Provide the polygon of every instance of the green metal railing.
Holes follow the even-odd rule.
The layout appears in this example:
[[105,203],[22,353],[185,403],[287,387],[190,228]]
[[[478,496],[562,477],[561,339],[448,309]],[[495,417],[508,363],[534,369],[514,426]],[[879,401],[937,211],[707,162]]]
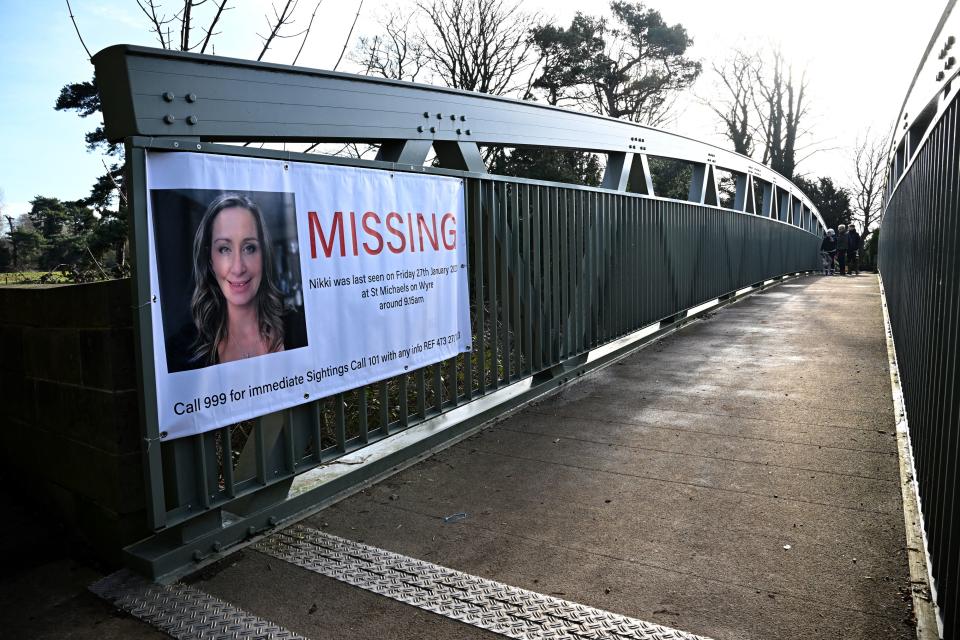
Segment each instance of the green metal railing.
[[[155,578],[171,576],[220,557],[223,553],[462,436],[551,389],[635,349],[641,341],[674,328],[705,304],[720,304],[786,275],[816,270],[823,223],[811,202],[789,181],[749,159],[687,138],[631,123],[484,95],[334,73],[117,45],[94,56],[108,136],[126,142],[135,275],[148,521],[154,535],[126,549],[130,565]],[[147,150],[151,153],[214,153],[453,176],[465,180],[472,352],[384,381],[204,434],[161,442],[155,412],[145,176]],[[489,175],[479,145],[540,147],[601,153],[607,156],[603,187],[597,188]],[[218,144],[246,140],[273,142],[362,141],[378,145],[377,161]],[[689,165],[687,201],[661,197],[655,190],[658,163],[649,163],[647,152]],[[733,176],[731,191],[721,198],[720,175]],[[378,452],[360,460],[350,454],[365,448]],[[432,148],[440,167],[423,166]]]
[[955,637],[960,624],[960,538],[956,529],[960,512],[960,357],[960,171],[960,129],[960,104],[954,95],[940,117],[926,133],[924,144],[916,146],[911,163],[890,184],[896,186],[886,206],[881,232],[879,262],[891,323],[907,417],[932,574],[945,637]]
[[[686,310],[780,276],[817,269],[818,235],[778,220],[732,210],[597,189],[498,177],[466,177],[472,352],[423,369],[242,424],[152,446],[154,523],[158,535],[130,549],[131,563],[155,577],[206,560],[349,487],[384,472],[385,468],[460,434],[585,369],[589,352],[659,322],[663,328],[686,316]],[[353,478],[315,489],[307,498],[289,499],[293,477],[461,406],[468,405],[527,378],[530,388],[524,395],[474,411],[460,425],[386,463],[354,473]],[[311,163],[328,160],[310,155]]]

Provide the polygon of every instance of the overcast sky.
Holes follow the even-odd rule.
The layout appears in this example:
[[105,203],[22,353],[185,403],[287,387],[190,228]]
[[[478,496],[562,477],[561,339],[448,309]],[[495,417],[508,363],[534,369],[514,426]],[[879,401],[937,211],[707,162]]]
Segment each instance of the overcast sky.
[[[843,183],[850,175],[850,153],[857,138],[868,131],[885,135],[892,125],[921,56],[946,4],[944,0],[912,0],[908,2],[853,0],[812,0],[784,2],[777,0],[651,0],[645,4],[660,11],[667,22],[684,24],[695,43],[690,54],[703,60],[705,72],[689,96],[678,104],[679,115],[669,129],[728,148],[709,109],[700,102],[716,94],[710,62],[724,60],[735,46],[745,49],[779,46],[796,73],[807,72],[813,135],[806,140],[808,157],[798,166],[798,173],[813,176],[828,175]],[[98,123],[52,109],[61,86],[90,78],[93,72],[74,31],[63,0],[0,1],[0,24],[4,25],[0,48],[0,88],[0,140],[5,146],[0,158],[0,185],[9,213],[22,213],[36,194],[71,199],[88,196],[91,184],[104,170],[100,155],[86,152],[83,135]],[[135,0],[70,0],[80,29],[92,53],[118,42],[156,46]],[[299,65],[330,69],[336,64],[360,0],[324,0]],[[264,15],[270,6],[269,0],[232,0],[235,7],[219,22],[216,54],[255,58],[263,45],[257,35],[266,31]],[[596,16],[608,11],[606,2],[526,0],[523,6],[567,26],[577,9]],[[359,35],[376,33],[376,16],[386,2],[365,1],[348,52]],[[290,64],[299,44],[288,40],[269,52],[264,60]],[[298,24],[305,26],[315,1],[300,0]],[[346,58],[338,70],[354,71],[357,67]],[[160,3],[172,8],[181,2],[169,0]]]

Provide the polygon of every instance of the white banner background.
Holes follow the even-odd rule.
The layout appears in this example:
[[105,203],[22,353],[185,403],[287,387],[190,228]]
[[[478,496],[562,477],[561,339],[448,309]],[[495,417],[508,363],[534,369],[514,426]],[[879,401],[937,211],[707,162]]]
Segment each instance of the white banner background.
[[[152,197],[147,198],[151,276],[154,352],[159,426],[165,440],[195,434],[344,391],[422,367],[471,350],[463,180],[453,178],[339,166],[179,152],[151,152],[147,154],[147,189],[151,190],[190,189],[219,190],[226,192],[281,192],[294,194],[308,346],[196,369],[168,373],[161,295],[158,276],[155,224],[163,225],[164,216],[185,215],[177,211],[153,211]],[[435,251],[430,238],[417,233],[416,214],[420,211],[429,221],[434,213],[439,236],[442,217],[449,213]],[[378,215],[381,225],[368,218],[369,225],[380,230],[383,242],[363,230],[360,217],[370,210]],[[332,238],[335,212],[342,212],[345,256],[340,255],[340,237]],[[349,214],[355,211],[359,250],[354,256]],[[392,224],[406,239],[383,226],[390,211],[400,214]],[[364,244],[383,249],[375,256],[364,250]],[[398,306],[381,309],[381,303],[392,301]],[[425,250],[420,251],[421,236],[426,239]],[[309,224],[310,212],[315,212],[314,225]],[[408,213],[412,214],[413,230],[408,224]],[[310,252],[313,235],[316,257]],[[177,240],[192,243],[192,237]]]

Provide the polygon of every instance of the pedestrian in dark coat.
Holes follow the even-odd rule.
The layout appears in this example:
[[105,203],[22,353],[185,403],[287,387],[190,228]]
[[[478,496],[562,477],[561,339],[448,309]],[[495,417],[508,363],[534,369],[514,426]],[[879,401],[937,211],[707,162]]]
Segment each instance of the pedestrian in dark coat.
[[836,255],[837,249],[835,233],[833,229],[827,229],[822,241],[820,251],[823,269],[823,275],[834,275],[834,260]]
[[847,260],[848,268],[848,272],[855,275],[859,275],[859,252],[863,246],[863,239],[858,233],[854,224],[850,224],[847,232],[848,238]]
[[838,263],[839,275],[846,275],[846,260],[849,248],[849,236],[845,224],[840,224],[837,229],[836,250],[836,254]]

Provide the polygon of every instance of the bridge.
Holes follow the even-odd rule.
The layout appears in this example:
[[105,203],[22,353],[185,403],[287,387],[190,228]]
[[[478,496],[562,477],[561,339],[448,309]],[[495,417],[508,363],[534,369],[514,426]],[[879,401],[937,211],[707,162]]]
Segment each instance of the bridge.
[[[123,550],[124,569],[96,581],[90,590],[135,618],[98,627],[119,634],[146,633],[143,621],[174,637],[354,637],[895,638],[952,636],[955,630],[957,546],[951,537],[956,483],[957,353],[956,91],[942,67],[954,42],[948,9],[903,108],[891,155],[879,275],[827,279],[817,274],[824,223],[811,201],[790,181],[752,160],[692,139],[627,122],[485,95],[344,74],[122,45],[95,55],[108,137],[125,142],[136,270],[126,307],[133,307],[136,341],[120,360],[135,361],[140,436],[124,455],[136,454],[144,480],[143,537]],[[358,175],[371,184],[453,184],[462,189],[463,309],[470,335],[460,352],[319,398],[311,386],[296,402],[251,414],[222,413],[255,387],[276,392],[305,382],[227,376],[244,364],[220,361],[197,374],[175,367],[165,308],[186,288],[163,262],[163,229],[179,224],[163,192],[238,189],[199,181],[210,169],[251,181],[245,191],[301,194],[294,175]],[[281,198],[314,252],[396,253],[460,241],[410,214],[340,210],[330,223],[303,223],[304,212]],[[483,158],[489,147],[600,154],[606,162],[600,187],[491,174]],[[41,293],[3,291],[6,331],[64,342],[62,325],[10,309],[42,309]],[[24,346],[22,390],[84,385],[37,369]],[[371,160],[308,153],[314,145],[331,142],[370,144],[378,150]],[[187,379],[232,386],[174,405],[165,393]],[[277,287],[292,300],[318,295],[289,277],[289,265]],[[340,371],[315,361],[316,382],[370,365],[361,358]],[[43,417],[40,398],[14,420],[27,427]],[[283,188],[265,189],[255,176],[276,171]],[[196,404],[209,423],[185,421]]]

